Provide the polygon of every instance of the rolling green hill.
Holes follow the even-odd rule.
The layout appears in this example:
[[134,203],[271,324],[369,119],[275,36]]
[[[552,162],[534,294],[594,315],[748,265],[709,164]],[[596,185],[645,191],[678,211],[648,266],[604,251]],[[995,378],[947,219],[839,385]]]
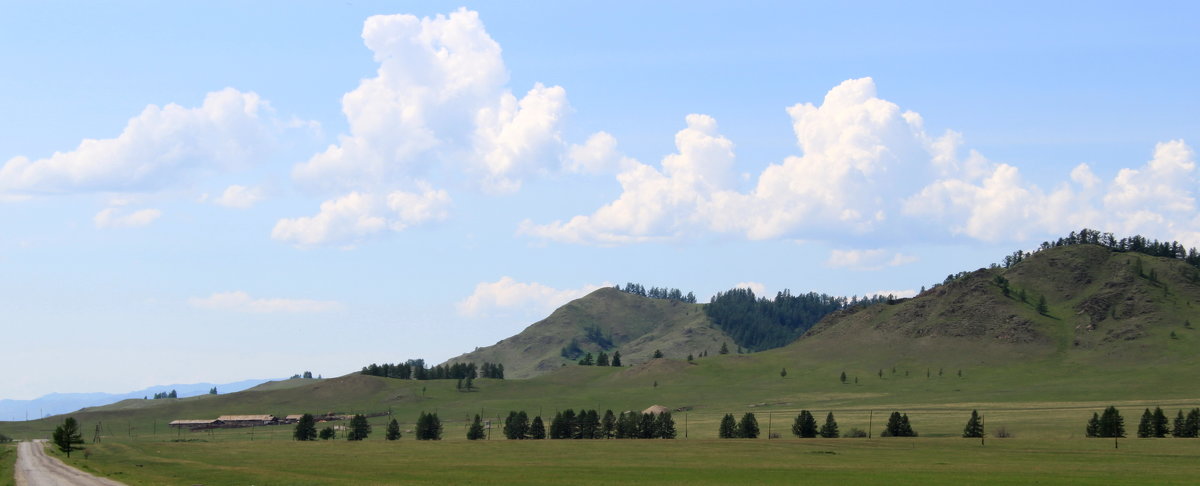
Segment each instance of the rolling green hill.
[[[532,379],[477,379],[478,391],[457,391],[454,380],[411,381],[354,374],[332,379],[273,382],[239,393],[166,400],[132,400],[75,412],[89,438],[97,422],[109,436],[188,433],[166,432],[165,422],[181,418],[214,418],[222,414],[369,413],[393,412],[408,428],[420,411],[437,411],[447,422],[447,436],[458,439],[466,419],[476,413],[493,418],[517,409],[547,416],[560,409],[640,410],[654,403],[687,412],[695,437],[713,437],[720,415],[748,411],[792,415],[801,408],[835,411],[843,428],[867,428],[880,410],[908,410],[922,436],[947,437],[961,433],[963,413],[973,408],[990,410],[989,424],[1009,426],[1025,437],[1076,438],[1089,414],[1112,402],[1127,407],[1191,408],[1200,404],[1200,393],[1188,385],[1200,372],[1200,291],[1195,268],[1180,260],[1112,250],[1097,245],[1072,245],[1043,250],[1007,268],[991,268],[965,273],[913,298],[834,312],[789,346],[751,354],[710,355],[687,363],[685,353],[717,348],[725,337],[707,323],[701,306],[645,298],[605,288],[569,304],[513,338],[455,359],[504,362],[509,369],[551,370]],[[595,325],[628,357],[626,368],[563,365],[560,348]],[[60,416],[44,420],[0,423],[0,432],[19,437],[46,436]],[[646,359],[655,347],[664,350],[667,359]],[[237,438],[251,432],[235,428],[221,433]],[[1043,296],[1047,302],[1044,314],[1036,308]],[[382,416],[373,421],[382,431]],[[281,439],[290,432],[279,427]],[[580,340],[582,348],[596,344]]]
[[710,322],[701,305],[671,300],[646,298],[606,287],[597,290],[556,310],[548,317],[528,327],[519,334],[454,358],[447,362],[503,363],[506,378],[528,378],[558,369],[576,361],[562,356],[562,349],[575,342],[581,351],[594,353],[620,351],[625,364],[646,361],[659,349],[666,356],[680,358],[708,350],[715,354],[724,342],[733,347],[733,340]]

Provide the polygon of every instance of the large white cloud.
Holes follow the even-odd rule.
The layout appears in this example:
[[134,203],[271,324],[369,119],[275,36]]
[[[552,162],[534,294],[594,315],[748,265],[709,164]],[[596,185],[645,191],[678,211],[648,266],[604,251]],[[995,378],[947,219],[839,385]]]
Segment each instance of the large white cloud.
[[[751,239],[798,237],[848,242],[866,235],[905,239],[960,235],[986,241],[1025,240],[1089,226],[1124,233],[1145,233],[1200,243],[1200,220],[1195,207],[1195,153],[1181,140],[1158,144],[1153,160],[1139,169],[1124,169],[1107,185],[1082,163],[1058,186],[1048,191],[1024,180],[1017,165],[991,163],[981,154],[963,147],[963,136],[950,130],[939,135],[929,134],[920,115],[879,98],[871,78],[847,80],[829,91],[820,106],[802,102],[787,109],[801,154],[764,168],[752,189],[743,192],[732,189],[729,177],[734,160],[733,143],[718,133],[713,118],[689,114],[686,128],[675,135],[678,152],[663,159],[660,169],[631,160],[617,176],[623,191],[617,199],[589,214],[543,224],[525,220],[518,231],[534,237],[572,243],[610,245],[673,239],[704,233],[732,234]],[[612,161],[626,159],[615,152],[616,139],[595,138],[584,145],[572,147],[568,169],[599,173],[594,167],[613,167]],[[844,253],[832,255],[830,265],[874,269],[903,259],[862,263],[882,254]]]
[[[379,64],[376,76],[362,81],[356,89],[343,95],[342,106],[351,130],[334,144],[293,169],[294,179],[307,186],[372,199],[390,199],[394,190],[407,191],[431,179],[426,175],[434,170],[466,173],[487,193],[510,193],[520,189],[523,177],[556,167],[565,147],[560,134],[563,117],[569,109],[564,88],[536,84],[519,98],[511,92],[500,46],[491,38],[476,12],[460,9],[450,14],[423,18],[410,15],[380,15],[367,18],[361,36]],[[353,225],[328,225],[328,236],[307,241],[336,241],[357,238],[375,232]],[[284,219],[276,229],[277,238],[281,228],[293,225]],[[326,207],[348,196],[323,203],[322,215]],[[345,235],[334,234],[341,228],[351,232]],[[386,218],[382,213],[372,213],[371,218]]]
[[411,226],[446,219],[451,201],[447,192],[424,185],[419,185],[420,192],[393,191],[385,195],[354,192],[322,203],[318,214],[310,217],[286,218],[278,221],[271,234],[274,239],[302,246],[312,246],[330,244],[350,246],[386,231],[401,231]]
[[254,93],[228,88],[207,94],[201,107],[187,108],[176,104],[150,105],[129,121],[119,136],[108,139],[86,139],[74,150],[35,160],[20,156],[9,159],[0,169],[0,194],[42,194],[155,190],[174,183],[193,173],[208,170],[226,170],[252,163],[270,147],[279,124],[267,102]]
[[517,281],[510,277],[505,276],[494,282],[484,282],[477,284],[472,294],[457,303],[457,310],[462,315],[472,317],[483,317],[495,312],[516,310],[528,314],[545,315],[568,302],[586,295],[603,286],[586,285],[581,288],[561,290],[535,282],[525,283]]
[[202,309],[254,313],[309,313],[333,311],[341,308],[340,302],[300,299],[276,298],[254,298],[242,291],[215,293],[207,297],[195,297],[187,299],[190,306]]

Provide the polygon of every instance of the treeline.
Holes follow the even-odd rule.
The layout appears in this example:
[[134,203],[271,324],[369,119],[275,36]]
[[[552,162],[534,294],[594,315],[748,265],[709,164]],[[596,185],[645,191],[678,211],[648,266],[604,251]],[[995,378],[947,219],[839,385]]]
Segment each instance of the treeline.
[[618,285],[614,286],[614,289],[627,293],[655,299],[668,300],[696,304],[696,298],[693,292],[689,292],[685,295],[678,288],[665,288],[651,287],[648,291],[644,286],[630,282],[626,284],[624,288]]
[[621,412],[618,416],[611,410],[606,410],[602,417],[596,410],[580,410],[577,414],[571,409],[555,413],[549,429],[549,439],[674,439],[676,435],[675,424],[669,412],[656,413]]
[[485,362],[478,368],[474,362],[443,365],[438,365],[431,368],[427,368],[423,359],[412,359],[402,363],[391,364],[385,363],[381,365],[373,363],[362,368],[360,374],[364,375],[385,377],[390,378],[423,380],[491,378],[504,379],[504,368],[502,364]]
[[[601,350],[594,359],[592,353],[588,352],[583,358],[579,360],[578,364],[582,366],[605,366],[622,367],[621,354],[618,349],[610,356]],[[661,357],[661,353],[659,353],[657,357]]]
[[153,399],[165,399],[172,398],[170,399],[178,398],[177,392],[174,389],[169,392],[161,392],[153,394]]
[[1055,240],[1042,242],[1037,250],[1028,252],[1020,250],[1004,257],[1001,262],[991,266],[1008,268],[1041,251],[1058,247],[1087,244],[1098,245],[1117,252],[1135,252],[1153,256],[1181,260],[1194,267],[1200,268],[1200,252],[1195,248],[1188,248],[1176,241],[1162,242],[1139,235],[1130,236],[1118,239],[1111,233],[1085,228],[1077,232],[1073,231],[1066,236]]
[[849,307],[879,303],[894,300],[893,296],[854,297],[850,299],[812,292],[794,295],[787,290],[777,293],[774,299],[756,297],[750,289],[736,288],[723,292],[718,292],[705,307],[705,311],[717,326],[733,338],[736,344],[751,351],[760,351],[783,346],[792,342],[828,314]]

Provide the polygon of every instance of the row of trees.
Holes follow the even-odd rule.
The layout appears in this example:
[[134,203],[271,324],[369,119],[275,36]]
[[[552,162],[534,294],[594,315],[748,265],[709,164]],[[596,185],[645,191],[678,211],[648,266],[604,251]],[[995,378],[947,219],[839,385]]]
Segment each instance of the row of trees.
[[613,353],[611,358],[606,352],[602,351],[594,358],[591,352],[586,353],[584,357],[579,360],[578,364],[582,366],[607,366],[622,367],[621,354],[618,350]]
[[744,288],[737,288],[724,292],[718,292],[705,307],[705,311],[716,325],[732,337],[737,345],[754,352],[782,346],[791,342],[809,329],[825,316],[835,311],[853,306],[866,305],[889,301],[891,297],[878,296],[861,299],[850,299],[811,292],[794,296],[787,290],[777,293],[774,299],[756,297],[752,290]]
[[153,394],[153,399],[165,399],[169,398],[173,399],[178,397],[177,391],[173,389],[169,392],[161,392]]
[[726,414],[720,422],[718,434],[719,438],[744,438],[753,439],[759,437],[760,431],[756,418],[753,413],[746,412],[740,421],[735,421],[733,414]]
[[1137,436],[1141,438],[1163,438],[1169,435],[1181,438],[1195,438],[1200,436],[1200,408],[1191,409],[1185,416],[1184,410],[1179,410],[1172,425],[1161,408],[1156,407],[1153,413],[1147,408],[1144,412],[1138,426]]
[[577,414],[571,409],[556,413],[551,422],[549,430],[549,439],[654,439],[658,438],[673,439],[677,434],[674,421],[670,412],[654,413],[621,412],[619,415],[608,409],[602,417],[596,410],[580,410]]
[[839,438],[839,433],[838,425],[832,412],[828,413],[824,423],[818,428],[815,417],[808,410],[802,410],[793,423],[792,430],[793,434],[801,438],[813,438],[818,436],[824,438]]
[[614,286],[614,289],[627,293],[655,299],[659,299],[675,301],[686,303],[696,303],[696,298],[693,292],[689,292],[685,295],[678,288],[665,288],[651,287],[648,291],[644,286],[630,282],[626,284],[624,288],[618,285]]
[[448,379],[487,378],[504,379],[504,368],[502,364],[484,362],[482,367],[477,367],[475,363],[455,363],[447,365],[438,365],[427,369],[423,359],[413,359],[402,363],[391,364],[385,363],[381,365],[373,363],[362,368],[360,374],[364,375],[403,379],[427,380]]

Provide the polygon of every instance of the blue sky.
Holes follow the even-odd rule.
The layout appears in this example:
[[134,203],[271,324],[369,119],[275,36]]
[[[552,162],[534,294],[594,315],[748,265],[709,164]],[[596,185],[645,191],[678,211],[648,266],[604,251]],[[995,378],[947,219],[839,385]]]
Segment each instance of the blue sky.
[[28,398],[54,391],[123,391],[161,383],[227,381],[311,370],[331,377],[370,363],[421,357],[434,362],[501,339],[596,286],[631,281],[710,294],[739,284],[772,294],[785,288],[853,296],[882,291],[903,294],[1081,226],[1200,244],[1194,148],[1200,129],[1195,5],[1188,3],[848,3],[543,2],[353,2],[11,2],[0,22],[0,228],[0,310],[6,345],[0,364],[23,373],[0,384],[2,398]]

